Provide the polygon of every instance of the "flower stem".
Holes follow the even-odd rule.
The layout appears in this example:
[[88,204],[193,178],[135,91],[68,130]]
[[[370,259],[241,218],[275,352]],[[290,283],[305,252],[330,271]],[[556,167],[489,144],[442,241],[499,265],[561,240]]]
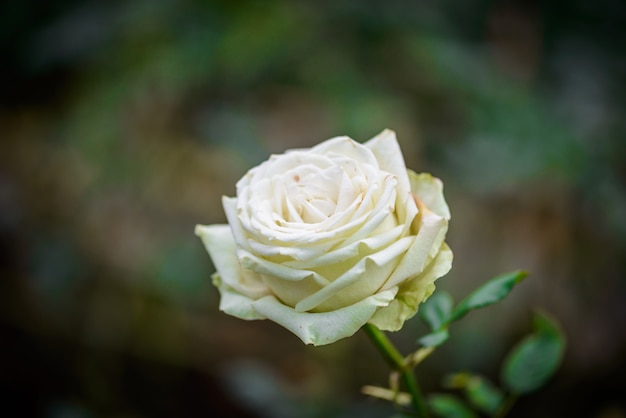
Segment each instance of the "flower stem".
[[392,369],[398,372],[407,390],[411,395],[411,403],[418,417],[428,418],[429,414],[416,378],[411,367],[406,364],[404,358],[383,332],[376,327],[368,323],[363,328],[366,333]]

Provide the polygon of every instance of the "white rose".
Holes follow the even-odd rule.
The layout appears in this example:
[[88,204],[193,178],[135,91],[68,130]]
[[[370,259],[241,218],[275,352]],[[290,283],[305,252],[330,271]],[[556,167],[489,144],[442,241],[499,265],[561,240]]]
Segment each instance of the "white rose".
[[433,293],[435,280],[448,272],[452,262],[452,252],[444,241],[450,215],[444,196],[442,182],[428,174],[416,174],[406,168],[394,131],[386,130],[363,145],[347,137],[333,138],[309,149],[293,150],[277,155],[250,170],[237,184],[237,197],[223,197],[223,204],[229,225],[197,226],[195,232],[202,240],[216,267],[213,282],[220,292],[220,310],[243,319],[269,319],[287,328],[307,344],[324,345],[352,335],[368,322],[385,331],[396,331],[417,312],[419,304]]

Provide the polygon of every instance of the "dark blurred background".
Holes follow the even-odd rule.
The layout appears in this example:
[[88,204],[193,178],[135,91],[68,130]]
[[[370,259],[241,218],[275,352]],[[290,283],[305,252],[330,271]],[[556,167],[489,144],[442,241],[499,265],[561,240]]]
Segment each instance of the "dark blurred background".
[[[444,391],[440,379],[447,373],[464,369],[482,373],[498,383],[498,367],[510,347],[529,330],[532,310],[542,308],[560,321],[569,341],[562,368],[545,388],[520,400],[511,417],[626,417],[626,278],[626,3],[618,0],[490,1],[208,1],[191,0],[67,1],[8,0],[0,4],[0,415],[11,417],[82,418],[111,417],[389,417],[392,409],[359,393],[362,384],[387,385],[387,368],[362,333],[327,347],[307,347],[288,332],[268,321],[245,322],[217,312],[218,294],[211,284],[212,262],[193,233],[194,225],[225,222],[219,197],[234,194],[234,184],[250,167],[287,148],[308,146],[344,133],[362,142],[386,128],[396,130],[409,168],[442,177],[453,216],[448,240],[456,255],[453,270],[437,284],[459,299],[488,278],[510,270],[525,269],[532,273],[504,303],[472,314],[451,329],[452,339],[418,369],[425,391]],[[424,325],[416,317],[391,336],[405,354],[413,350]]]

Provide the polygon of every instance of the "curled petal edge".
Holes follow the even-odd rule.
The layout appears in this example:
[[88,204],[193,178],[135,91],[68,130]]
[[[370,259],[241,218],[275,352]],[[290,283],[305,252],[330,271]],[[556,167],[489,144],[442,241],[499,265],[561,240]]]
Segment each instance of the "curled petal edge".
[[376,158],[381,169],[393,174],[397,176],[398,180],[398,190],[401,195],[409,191],[410,183],[408,177],[403,155],[394,130],[386,129],[377,135],[363,144],[372,151]]
[[411,186],[411,192],[431,211],[449,221],[451,217],[450,211],[444,196],[443,189],[443,183],[440,179],[435,177],[428,173],[417,173],[407,168],[407,171]]
[[238,318],[246,320],[256,320],[265,319],[265,317],[257,312],[253,307],[254,300],[238,292],[234,289],[223,282],[219,273],[215,273],[212,277],[213,284],[220,292],[219,310]]
[[219,276],[219,281],[222,286],[226,286],[236,292],[255,299],[262,297],[268,294],[269,290],[266,285],[262,282],[254,272],[241,268],[240,262],[237,258],[236,244],[230,226],[223,224],[218,224],[214,225],[197,225],[195,229],[195,233],[202,241],[213,262]]
[[252,306],[258,314],[277,323],[290,331],[300,338],[306,344],[311,344],[317,346],[330,344],[353,335],[370,319],[377,309],[388,305],[394,298],[398,290],[396,287],[373,295],[354,304],[334,311],[317,313],[306,312],[302,313],[283,304],[273,296],[267,296],[253,302]]
[[435,290],[435,281],[446,274],[451,269],[453,258],[453,253],[445,242],[443,242],[436,257],[432,260],[423,273],[408,281],[401,286],[396,298],[387,306],[380,309],[376,312],[368,322],[374,325],[384,331],[397,331],[401,329],[405,321],[411,318],[417,313],[420,303],[423,303]]

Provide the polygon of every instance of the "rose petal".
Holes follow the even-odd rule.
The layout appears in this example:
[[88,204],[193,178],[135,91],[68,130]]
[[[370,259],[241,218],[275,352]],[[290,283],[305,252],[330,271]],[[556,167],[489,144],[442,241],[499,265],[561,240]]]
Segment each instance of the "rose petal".
[[332,138],[315,146],[310,149],[310,154],[321,154],[329,156],[338,155],[349,157],[350,159],[358,161],[361,165],[368,164],[378,168],[378,163],[377,159],[370,149],[363,145],[346,136]]
[[350,336],[357,332],[370,318],[377,309],[391,303],[398,289],[390,289],[373,295],[354,304],[331,312],[317,313],[301,313],[281,303],[274,296],[267,296],[254,302],[253,307],[261,315],[283,326],[299,337],[306,344],[312,344],[317,346],[329,344]]
[[407,176],[406,168],[402,153],[394,131],[386,129],[379,134],[365,143],[364,145],[372,151],[376,157],[380,169],[393,174],[397,176],[398,180],[398,193],[403,194],[409,191],[410,187],[409,180]]
[[378,310],[368,322],[385,331],[397,331],[402,328],[404,322],[414,316],[418,310],[419,304],[423,302],[434,292],[435,286],[434,281],[446,274],[451,268],[453,257],[453,253],[444,242],[441,246],[437,255],[431,262],[423,273],[400,287],[397,297],[389,305]]
[[445,218],[427,210],[423,205],[420,209],[420,215],[421,221],[419,226],[419,230],[411,246],[393,274],[383,288],[391,288],[401,283],[408,278],[421,273],[426,267],[428,262],[435,256],[443,241],[447,230],[448,222]]
[[228,223],[230,227],[233,238],[237,245],[242,248],[249,249],[248,240],[248,235],[245,231],[238,215],[238,210],[237,206],[238,202],[237,198],[222,196],[222,203]]
[[257,256],[243,249],[238,249],[237,252],[239,260],[243,268],[252,270],[260,274],[263,274],[288,281],[301,281],[307,279],[312,279],[320,285],[325,286],[330,283],[326,278],[311,270],[291,268],[282,264],[272,262]]
[[266,319],[253,308],[253,304],[257,298],[251,298],[243,295],[232,288],[223,282],[219,274],[215,273],[212,277],[213,285],[218,288],[220,295],[219,310],[236,317],[247,320]]
[[209,254],[220,277],[222,282],[235,291],[245,296],[253,298],[257,298],[268,294],[269,290],[258,276],[242,269],[236,255],[236,245],[229,225],[213,225],[207,226],[201,225],[197,225],[195,229],[195,234],[201,238]]
[[391,241],[399,238],[404,227],[401,225],[384,232],[347,245],[338,247],[337,249],[314,258],[303,261],[295,260],[282,263],[290,267],[304,269],[336,264],[347,260],[361,254],[368,254],[375,250],[391,243]]
[[[358,282],[362,287],[361,291],[366,290],[375,291],[384,283],[388,276],[395,267],[400,255],[406,251],[412,241],[411,237],[406,237],[395,242],[387,248],[367,256],[362,259],[339,277],[315,293],[297,303],[295,310],[301,312],[312,310],[316,307],[332,297],[337,296],[340,291]],[[351,294],[350,297],[359,299],[360,295]]]
[[443,192],[443,184],[441,180],[427,173],[422,173],[418,174],[411,170],[407,170],[408,172],[412,193],[416,195],[424,204],[429,209],[436,214],[449,220],[451,217],[449,208],[445,200]]
[[369,235],[393,212],[395,205],[396,190],[394,186],[397,184],[396,178],[392,176],[388,176],[384,182],[383,191],[372,211],[372,215],[356,232],[346,239],[344,245],[347,245],[351,243],[365,238]]

